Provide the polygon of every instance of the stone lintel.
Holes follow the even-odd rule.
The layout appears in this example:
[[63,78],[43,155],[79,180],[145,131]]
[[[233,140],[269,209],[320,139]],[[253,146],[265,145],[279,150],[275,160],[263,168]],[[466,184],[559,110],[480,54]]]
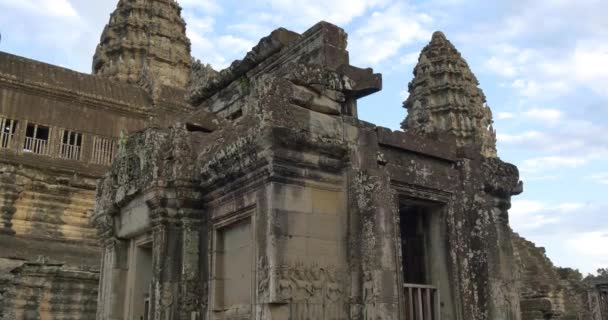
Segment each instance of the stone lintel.
[[377,127],[378,143],[382,146],[387,146],[419,154],[425,156],[435,158],[452,162],[456,162],[457,158],[457,149],[455,143],[450,143],[451,139],[446,136],[441,138],[438,134],[436,139],[425,137],[410,133],[398,131],[393,131],[387,128],[381,127]]

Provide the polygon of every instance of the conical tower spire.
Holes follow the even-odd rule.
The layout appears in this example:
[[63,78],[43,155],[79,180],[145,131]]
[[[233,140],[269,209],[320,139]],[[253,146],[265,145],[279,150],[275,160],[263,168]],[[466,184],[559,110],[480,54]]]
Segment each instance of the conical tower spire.
[[438,31],[433,34],[431,42],[422,51],[414,71],[414,78],[409,84],[409,96],[403,105],[408,111],[408,116],[402,124],[404,130],[423,135],[427,135],[436,132],[445,132],[455,135],[460,146],[472,145],[477,144],[481,149],[482,155],[486,157],[496,157],[496,135],[492,126],[493,122],[491,110],[486,104],[486,97],[478,86],[479,82],[461,55],[443,33]]
[[93,60],[93,73],[115,80],[154,87],[162,85],[184,88],[188,84],[191,61],[190,48],[190,42],[186,35],[185,22],[181,16],[181,8],[175,0],[119,0],[118,4],[103,32]]

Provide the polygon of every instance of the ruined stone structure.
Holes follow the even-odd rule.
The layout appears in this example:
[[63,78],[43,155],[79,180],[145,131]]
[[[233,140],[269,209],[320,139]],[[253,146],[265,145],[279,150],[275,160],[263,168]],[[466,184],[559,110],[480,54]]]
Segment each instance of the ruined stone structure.
[[[324,21],[301,34],[277,28],[241,59],[220,73],[192,58],[179,5],[173,0],[120,0],[103,33],[93,61],[93,75],[83,74],[0,52],[0,319],[295,319],[473,319],[581,319],[606,320],[606,284],[598,283],[583,288],[569,275],[556,271],[539,249],[513,234],[507,221],[511,197],[523,191],[516,167],[497,158],[491,112],[476,79],[463,58],[441,32],[435,33],[420,55],[404,106],[409,110],[401,131],[392,131],[357,119],[357,99],[381,90],[382,75],[350,65],[345,31]],[[555,278],[565,279],[558,286],[550,283]]]
[[608,320],[608,280],[606,279],[596,281],[588,281],[590,285],[587,292],[587,300],[588,304],[587,309],[590,314],[590,319],[597,320]]
[[[96,180],[101,177],[116,154],[119,137],[176,115],[188,113],[192,108],[184,99],[191,58],[183,24],[174,30],[174,21],[179,20],[179,8],[174,1],[155,1],[151,5],[143,1],[121,1],[109,27],[105,30],[95,62],[95,70],[100,76],[84,74],[0,52],[0,319],[93,319],[95,315],[98,286],[100,253],[98,236],[90,221],[94,207]],[[127,56],[114,53],[127,51],[149,57],[138,74],[146,74],[141,70],[151,70],[147,76],[150,80],[162,73],[152,88],[149,82],[140,82],[141,86],[130,85],[123,74],[134,75],[135,65],[124,69],[122,62]],[[182,49],[174,43],[169,53],[160,50],[164,42],[150,36],[147,47],[129,42],[130,37],[123,38],[145,22],[147,30],[155,30],[183,43]],[[117,25],[125,15],[129,17],[128,28],[122,29]],[[141,11],[124,14],[125,7],[138,7]],[[181,59],[174,60],[177,50]]]
[[521,278],[519,289],[520,293],[522,320],[561,319],[581,320],[585,319],[596,320],[608,320],[608,281],[604,279],[594,279],[594,277],[588,277],[584,279],[578,271],[567,268],[555,267],[545,254],[545,249],[537,247],[531,242],[514,233],[513,238],[514,252],[517,265]]
[[582,282],[582,276],[572,269],[556,268],[546,256],[544,248],[538,248],[533,243],[514,234],[513,240],[516,258],[522,278],[522,285],[520,289],[522,316],[522,320],[551,319],[596,319],[591,316],[588,306],[588,286]]
[[[98,319],[305,319],[420,319],[519,319],[519,303],[507,215],[511,195],[521,192],[516,167],[484,154],[495,146],[479,144],[475,137],[492,134],[482,121],[470,123],[467,140],[432,121],[424,135],[417,131],[396,132],[357,120],[357,99],[381,89],[381,75],[349,65],[345,32],[331,24],[321,23],[300,35],[280,28],[264,39],[245,57],[192,91],[189,99],[196,109],[189,120],[146,130],[130,136],[99,185],[94,220],[104,243]],[[482,99],[472,76],[444,89],[454,90],[464,99]],[[445,96],[439,88],[426,89],[420,81],[411,90],[430,91],[427,100]],[[459,105],[460,114],[475,114],[479,105]],[[438,32],[428,48],[449,44]],[[437,69],[433,76],[444,79],[449,69]],[[471,75],[467,68],[458,72]],[[218,123],[214,128],[204,123]]]

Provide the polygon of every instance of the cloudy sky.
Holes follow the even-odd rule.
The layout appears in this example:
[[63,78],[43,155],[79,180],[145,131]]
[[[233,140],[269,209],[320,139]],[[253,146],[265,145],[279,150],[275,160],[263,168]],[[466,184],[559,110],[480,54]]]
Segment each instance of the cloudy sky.
[[[359,101],[360,118],[396,130],[406,114],[400,103],[407,97],[406,88],[419,52],[435,30],[442,30],[462,53],[479,79],[495,117],[500,157],[519,166],[525,185],[524,194],[514,198],[511,219],[513,229],[543,247],[557,265],[575,267],[586,273],[608,266],[608,21],[608,0],[521,0],[489,1],[441,0],[419,1],[395,0],[247,0],[181,0],[195,57],[220,69],[242,56],[261,38],[280,25],[301,33],[321,19],[340,25],[348,31],[352,64],[362,67],[371,67],[384,74],[384,91]],[[86,72],[90,72],[91,58],[103,27],[116,4],[117,0],[0,0],[0,50]]]

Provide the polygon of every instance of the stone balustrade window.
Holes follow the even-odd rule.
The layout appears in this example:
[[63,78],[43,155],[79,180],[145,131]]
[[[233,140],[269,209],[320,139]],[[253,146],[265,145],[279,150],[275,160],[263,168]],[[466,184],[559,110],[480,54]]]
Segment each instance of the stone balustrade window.
[[75,160],[80,160],[81,158],[82,140],[83,134],[63,129],[61,134],[62,138],[61,143],[59,146],[59,157],[64,159]]
[[50,151],[51,149],[49,143],[51,128],[49,127],[32,123],[28,123],[26,130],[26,135],[24,143],[23,151],[26,152],[42,155],[50,155]]
[[17,121],[11,119],[0,117],[0,148],[9,148],[16,131]]
[[115,155],[116,149],[116,143],[115,139],[95,136],[93,140],[93,148],[91,160],[92,163],[104,165],[110,165]]

